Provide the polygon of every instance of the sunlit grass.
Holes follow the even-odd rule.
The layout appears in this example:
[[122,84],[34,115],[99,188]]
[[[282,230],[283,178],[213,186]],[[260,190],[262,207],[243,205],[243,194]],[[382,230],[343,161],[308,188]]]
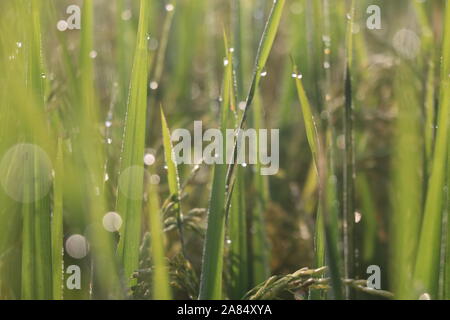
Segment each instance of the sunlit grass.
[[[450,299],[449,171],[450,45],[450,1],[380,1],[383,29],[370,31],[366,26],[368,1],[240,0],[158,1],[86,0],[81,3],[81,29],[57,31],[58,20],[67,19],[66,1],[17,0],[0,3],[0,299],[339,299],[343,298]],[[273,176],[260,175],[263,164],[175,164],[172,132],[179,128],[192,129],[191,122],[202,120],[205,128],[219,128],[225,138],[227,129],[280,129],[280,170]],[[381,290],[369,289],[367,266],[381,266]],[[80,267],[80,288],[70,288],[70,266]],[[68,243],[67,238],[77,234],[82,243]],[[237,142],[231,155],[237,159]],[[108,211],[115,220],[104,220]]]

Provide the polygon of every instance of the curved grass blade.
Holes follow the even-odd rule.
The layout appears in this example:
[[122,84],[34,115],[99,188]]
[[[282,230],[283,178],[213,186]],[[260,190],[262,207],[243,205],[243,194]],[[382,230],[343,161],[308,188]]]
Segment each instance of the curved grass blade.
[[[300,74],[293,60],[293,75],[295,75],[295,82],[300,103],[308,142],[312,153],[314,165],[319,182],[319,204],[317,212],[315,235],[315,261],[316,267],[321,267],[325,265],[326,253],[327,249],[328,262],[330,265],[330,271],[332,279],[333,291],[336,299],[341,299],[341,286],[339,266],[339,260],[338,237],[335,205],[336,201],[336,186],[332,175],[328,176],[325,151],[321,149],[319,134],[312,109],[302,83]],[[313,292],[311,297],[314,299],[320,298],[319,295]]]
[[171,136],[169,128],[165,116],[161,107],[161,118],[163,141],[164,148],[165,158],[167,169],[169,189],[170,195],[173,201],[175,202],[174,209],[176,212],[177,225],[180,237],[180,240],[183,254],[185,255],[185,250],[183,228],[183,215],[181,206],[180,195],[180,185],[177,165],[174,160],[175,159],[171,140]]
[[[242,130],[244,127],[248,113],[252,103],[261,78],[261,73],[265,66],[274,42],[276,36],[283,11],[285,0],[274,0],[273,6],[261,38],[255,62],[253,77],[247,97],[243,114],[242,114],[238,129]],[[236,142],[233,149],[233,164],[230,165],[227,172],[226,185],[230,186],[234,169],[236,165],[237,151],[237,142]]]

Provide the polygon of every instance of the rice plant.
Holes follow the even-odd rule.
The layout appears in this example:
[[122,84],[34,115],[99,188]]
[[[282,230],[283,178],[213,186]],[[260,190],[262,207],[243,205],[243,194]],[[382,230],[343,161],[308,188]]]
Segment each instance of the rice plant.
[[449,169],[450,49],[450,1],[369,0],[232,0],[158,1],[144,0],[0,0],[0,296],[0,300],[169,299],[233,300],[450,299]]

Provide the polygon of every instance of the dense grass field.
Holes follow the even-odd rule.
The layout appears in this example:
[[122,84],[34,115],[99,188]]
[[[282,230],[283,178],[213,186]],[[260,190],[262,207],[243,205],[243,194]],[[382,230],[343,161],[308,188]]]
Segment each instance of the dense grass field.
[[[296,299],[450,299],[449,179],[450,175],[450,0],[5,0],[1,0],[0,13],[0,299]],[[249,134],[244,152],[238,138],[243,131]]]

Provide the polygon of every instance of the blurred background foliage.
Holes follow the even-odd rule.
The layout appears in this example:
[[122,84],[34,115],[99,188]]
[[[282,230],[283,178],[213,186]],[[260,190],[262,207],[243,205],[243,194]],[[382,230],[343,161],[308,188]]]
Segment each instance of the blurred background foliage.
[[[243,209],[248,225],[249,265],[255,257],[255,231],[263,234],[263,249],[268,259],[267,271],[249,267],[248,290],[272,275],[290,274],[303,267],[315,268],[317,220],[320,183],[309,147],[293,72],[294,60],[318,127],[335,181],[338,218],[335,227],[342,235],[345,158],[348,154],[345,129],[345,101],[351,97],[354,170],[354,270],[352,279],[366,279],[368,265],[379,265],[382,271],[382,288],[398,293],[401,298],[417,298],[426,291],[434,298],[449,298],[445,238],[447,225],[445,215],[438,219],[443,232],[437,247],[426,247],[438,255],[436,288],[413,289],[404,282],[412,282],[419,239],[436,141],[438,112],[442,106],[445,75],[441,63],[449,59],[450,52],[443,49],[445,0],[355,0],[355,15],[351,15],[351,1],[327,0],[287,0],[276,38],[259,87],[248,127],[280,128],[280,171],[275,175],[259,179],[252,165],[241,169],[245,178]],[[135,47],[138,36],[140,0],[53,0],[45,1],[3,0],[0,4],[0,155],[4,161],[13,146],[26,143],[39,146],[50,159],[52,169],[37,175],[43,181],[41,187],[50,179],[53,187],[38,203],[24,204],[25,190],[18,200],[4,191],[16,183],[26,185],[36,180],[2,180],[0,218],[0,298],[63,298],[151,297],[147,276],[152,259],[146,255],[146,240],[141,243],[140,268],[133,293],[116,289],[126,281],[113,252],[120,232],[107,233],[99,223],[105,213],[116,210],[121,154]],[[273,0],[179,0],[171,2],[149,0],[147,41],[148,82],[145,145],[145,153],[155,156],[155,162],[146,168],[145,179],[158,187],[157,196],[163,205],[170,195],[161,131],[160,110],[162,106],[170,129],[185,128],[192,131],[194,121],[202,120],[204,128],[219,128],[226,53],[224,32],[233,52],[236,110],[245,102],[259,43]],[[212,167],[180,165],[178,169],[182,189],[181,198],[184,213],[183,254],[178,232],[170,212],[164,221],[166,239],[165,244],[174,296],[180,298],[196,298],[198,294]],[[51,285],[58,262],[48,249],[58,247],[57,239],[63,237],[67,252],[67,239],[74,234],[81,234],[89,240],[91,254],[80,260],[64,252],[64,266],[81,265],[82,290],[65,290],[58,295]],[[66,7],[75,4],[83,8],[83,21],[81,30],[58,31],[57,21],[67,18]],[[381,30],[369,30],[365,24],[371,14],[366,11],[371,4],[381,7]],[[148,221],[149,192],[144,191],[142,221]],[[344,86],[347,64],[351,77],[352,91],[349,98]],[[59,211],[63,220],[61,234],[51,225]],[[444,197],[439,212],[447,212],[447,189],[437,189]],[[226,235],[225,256],[234,241]],[[349,49],[347,28],[350,23],[353,44]],[[225,283],[233,274],[225,266]],[[357,298],[372,297],[357,290]],[[11,157],[2,174],[11,170]],[[149,230],[142,224],[142,236]],[[354,55],[350,64],[348,50]]]

